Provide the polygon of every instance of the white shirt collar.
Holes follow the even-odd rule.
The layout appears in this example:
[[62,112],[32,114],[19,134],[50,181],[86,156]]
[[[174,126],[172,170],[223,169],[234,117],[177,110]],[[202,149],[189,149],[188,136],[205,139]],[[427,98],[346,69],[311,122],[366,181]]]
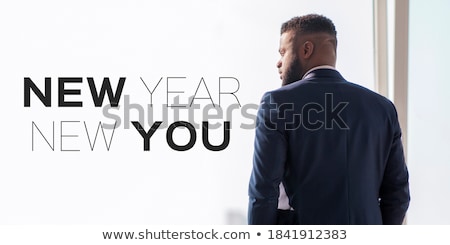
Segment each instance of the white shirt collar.
[[317,66],[312,68],[305,73],[302,79],[305,79],[309,73],[310,73],[315,70],[320,69],[329,69],[336,70],[335,67],[328,65],[319,65],[321,66]]

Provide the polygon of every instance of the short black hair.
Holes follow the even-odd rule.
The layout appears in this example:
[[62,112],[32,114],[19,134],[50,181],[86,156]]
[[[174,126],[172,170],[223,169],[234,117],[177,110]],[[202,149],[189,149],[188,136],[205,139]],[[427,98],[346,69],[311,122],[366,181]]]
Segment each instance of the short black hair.
[[336,37],[337,33],[334,25],[332,21],[328,18],[322,15],[316,14],[307,14],[309,15],[300,16],[291,18],[290,20],[282,24],[281,29],[281,34],[282,34],[288,31],[295,31],[296,35],[316,33],[321,33],[321,32],[329,34]]

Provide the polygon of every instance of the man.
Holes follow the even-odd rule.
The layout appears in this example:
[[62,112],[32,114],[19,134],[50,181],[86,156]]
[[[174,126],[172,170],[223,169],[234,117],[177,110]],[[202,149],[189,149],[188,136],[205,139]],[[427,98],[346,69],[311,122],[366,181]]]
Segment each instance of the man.
[[279,193],[279,184],[283,183],[290,205],[294,210],[297,224],[350,224],[402,224],[410,199],[409,193],[408,172],[405,162],[401,138],[401,132],[395,107],[389,100],[365,88],[347,81],[335,70],[337,41],[335,27],[331,20],[323,16],[313,14],[293,18],[282,25],[279,51],[282,57],[277,64],[283,86],[263,95],[257,118],[253,166],[249,187],[248,224],[276,224]]

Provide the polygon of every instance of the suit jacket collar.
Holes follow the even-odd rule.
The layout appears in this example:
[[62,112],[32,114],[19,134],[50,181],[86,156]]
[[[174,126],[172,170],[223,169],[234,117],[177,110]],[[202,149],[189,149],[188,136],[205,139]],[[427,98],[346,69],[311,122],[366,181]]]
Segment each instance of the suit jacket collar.
[[302,80],[307,80],[321,78],[332,78],[341,80],[345,80],[342,76],[337,70],[328,68],[317,68],[319,69],[315,69],[307,73],[306,74]]
[[331,69],[335,70],[336,69],[332,66],[328,65],[319,65],[321,66],[316,66],[310,69],[303,75],[302,79],[306,79],[304,78],[311,72],[318,69]]

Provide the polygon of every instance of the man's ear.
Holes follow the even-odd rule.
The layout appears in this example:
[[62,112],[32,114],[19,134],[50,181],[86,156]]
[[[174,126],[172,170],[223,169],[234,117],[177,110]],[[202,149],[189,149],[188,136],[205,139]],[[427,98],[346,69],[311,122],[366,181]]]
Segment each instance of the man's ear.
[[306,59],[311,58],[309,57],[313,54],[314,48],[314,44],[310,41],[306,41],[302,46],[302,50],[301,55],[302,55],[304,59]]

